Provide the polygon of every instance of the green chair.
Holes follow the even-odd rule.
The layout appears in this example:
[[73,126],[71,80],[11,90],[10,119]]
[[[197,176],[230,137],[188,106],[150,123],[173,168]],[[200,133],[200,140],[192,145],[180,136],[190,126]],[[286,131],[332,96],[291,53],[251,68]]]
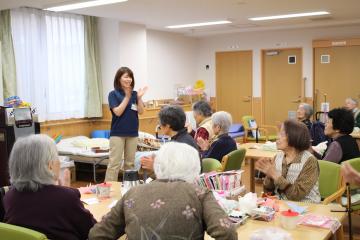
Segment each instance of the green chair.
[[[346,208],[345,212],[347,212],[348,218],[348,227],[349,239],[353,239],[352,220],[351,214],[353,213],[358,214],[360,213],[360,187],[358,186],[346,183],[346,196],[343,196],[341,200],[341,205]],[[360,158],[356,158],[345,161],[345,162],[349,163],[356,171],[360,172]]]
[[[360,211],[360,187],[356,185],[350,185],[351,193],[352,204],[351,205],[352,212],[354,212],[359,215]],[[360,172],[360,158],[356,158],[345,161],[345,162],[349,163],[356,171]],[[345,206],[346,206],[346,197],[343,197],[342,201],[342,205]]]
[[221,172],[222,170],[222,165],[217,159],[211,158],[205,158],[201,160],[202,168],[202,172],[205,173],[213,171]]
[[336,200],[339,204],[341,200],[341,197],[345,191],[345,187],[342,180],[341,171],[341,166],[338,164],[329,161],[323,160],[318,160],[320,170],[319,181],[319,189],[322,201],[323,204],[327,204]]
[[[254,131],[258,130],[259,135],[258,137],[258,142],[275,141],[277,138],[277,134],[279,130],[276,126],[266,125],[260,125],[262,126],[257,125],[257,128],[250,126],[250,122],[255,120],[256,119],[252,116],[248,115],[242,117],[242,122],[245,132],[243,139],[243,143],[250,142],[254,142],[256,141],[256,137],[252,135],[252,131]],[[276,134],[270,134],[271,132]]]
[[46,240],[47,238],[45,235],[39,232],[26,228],[4,223],[0,223],[0,233],[1,239],[12,240],[39,240]]
[[245,157],[246,149],[244,148],[240,148],[238,149],[233,151],[229,153],[222,158],[222,163],[221,161],[222,167],[222,171],[239,170],[241,169],[242,163]]

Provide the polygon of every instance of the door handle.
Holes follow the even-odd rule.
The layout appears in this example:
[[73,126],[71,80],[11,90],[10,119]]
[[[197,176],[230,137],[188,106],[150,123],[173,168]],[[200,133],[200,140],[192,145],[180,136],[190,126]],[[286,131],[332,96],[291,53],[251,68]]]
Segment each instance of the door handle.
[[290,101],[293,103],[301,103],[302,99],[301,95],[300,97],[299,95],[297,100]]
[[251,96],[245,96],[247,97],[243,97],[243,102],[251,102]]

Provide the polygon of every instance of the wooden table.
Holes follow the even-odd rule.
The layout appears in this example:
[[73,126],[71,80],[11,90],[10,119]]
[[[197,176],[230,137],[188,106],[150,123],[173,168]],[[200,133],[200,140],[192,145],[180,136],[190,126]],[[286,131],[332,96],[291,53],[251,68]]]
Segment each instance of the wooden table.
[[[329,229],[325,229],[313,227],[299,225],[293,230],[287,230],[291,235],[293,240],[323,240],[330,239],[333,234]],[[270,222],[267,222],[255,220],[248,220],[248,222],[243,225],[239,226],[237,230],[239,239],[250,239],[251,234],[256,230],[263,228],[272,227],[277,227],[281,228],[280,219],[280,213],[276,213],[275,219]],[[345,212],[329,212],[333,208],[340,208],[335,205],[328,205],[303,203],[296,203],[299,205],[304,205],[308,206],[308,212],[310,213],[324,215],[333,217],[338,219],[342,224],[346,216]],[[337,240],[340,240],[344,238],[343,233],[343,228],[342,225],[336,233]],[[280,207],[280,211],[287,210],[288,208],[285,202],[281,202]],[[205,238],[207,240],[214,239],[206,235]]]
[[[87,209],[92,213],[94,217],[97,221],[101,221],[102,217],[108,212],[110,211],[109,205],[115,201],[121,199],[121,183],[119,182],[107,182],[112,184],[111,189],[110,198],[105,199],[101,199],[99,203],[90,205],[84,205],[86,209]],[[82,194],[81,196],[81,200],[92,198],[96,197],[96,194]]]
[[245,159],[250,161],[250,190],[251,192],[255,192],[255,178],[254,174],[255,168],[255,163],[258,159],[266,157],[270,158],[274,158],[276,156],[277,152],[275,151],[271,151],[259,149],[259,148],[263,144],[255,143],[246,143],[239,146],[246,149]]
[[[85,208],[89,210],[94,216],[97,221],[101,221],[102,217],[110,211],[109,205],[115,200],[119,200],[121,197],[121,182],[110,182],[112,185],[111,190],[111,194],[109,199],[101,200],[100,203],[91,205],[85,205]],[[320,240],[329,239],[332,235],[330,230],[299,225],[296,229],[289,231],[293,238],[293,240]],[[280,222],[279,213],[277,213],[275,218],[272,222],[268,222],[253,220],[248,220],[245,224],[238,227],[237,231],[240,239],[249,239],[253,231],[261,228],[270,227],[281,227]],[[337,218],[341,223],[345,218],[346,214],[342,212],[330,212],[330,209],[338,207],[335,205],[310,204],[306,203],[298,203],[296,204],[308,206],[308,213],[319,214],[333,217]],[[82,200],[96,197],[96,194],[82,194],[81,197]],[[343,239],[343,228],[341,227],[337,233],[337,239]],[[288,208],[285,202],[280,201],[280,210],[287,210]],[[207,235],[205,237],[206,240],[213,239]],[[126,239],[123,235],[121,239]]]

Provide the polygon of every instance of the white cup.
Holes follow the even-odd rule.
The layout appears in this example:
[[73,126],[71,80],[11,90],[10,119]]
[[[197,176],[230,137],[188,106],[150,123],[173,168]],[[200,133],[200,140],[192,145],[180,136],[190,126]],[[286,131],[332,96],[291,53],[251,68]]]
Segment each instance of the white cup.
[[295,229],[299,219],[299,213],[292,211],[289,209],[288,211],[284,211],[280,212],[281,216],[280,218],[281,226],[286,229],[289,230]]
[[96,187],[96,194],[98,198],[109,198],[110,196],[110,194],[111,184],[107,183],[100,183],[102,184],[97,184]]

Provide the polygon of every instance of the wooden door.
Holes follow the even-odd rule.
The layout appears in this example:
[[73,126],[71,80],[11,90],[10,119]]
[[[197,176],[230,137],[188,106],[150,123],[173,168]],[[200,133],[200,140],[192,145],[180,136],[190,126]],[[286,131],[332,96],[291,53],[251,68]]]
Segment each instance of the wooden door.
[[262,81],[262,99],[264,115],[263,116],[263,123],[270,125],[277,125],[287,119],[288,119],[289,111],[296,111],[298,105],[303,99],[303,92],[304,87],[302,81],[302,49],[278,49],[276,50],[262,50],[262,68],[263,72]]
[[217,111],[226,111],[232,114],[234,124],[235,123],[241,123],[242,116],[251,114],[252,88],[252,51],[235,51],[233,52],[220,52],[216,53],[216,103]]
[[[350,97],[360,100],[360,46],[348,46],[344,47],[334,47],[314,48],[314,99],[316,111],[320,111],[320,106],[321,102],[324,102],[324,94],[326,94],[326,101],[330,103],[330,109],[344,106],[345,98]],[[323,59],[323,64],[321,61],[321,56]],[[324,62],[328,58],[328,63]]]

